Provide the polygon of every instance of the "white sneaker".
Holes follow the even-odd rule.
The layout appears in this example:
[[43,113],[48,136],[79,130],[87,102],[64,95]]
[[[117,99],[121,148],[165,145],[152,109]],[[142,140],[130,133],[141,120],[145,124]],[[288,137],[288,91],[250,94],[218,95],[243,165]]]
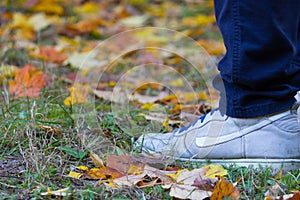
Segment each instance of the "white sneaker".
[[142,152],[147,152],[152,154],[157,153],[179,160],[193,160],[206,162],[211,159],[211,162],[224,163],[237,163],[241,165],[255,164],[268,164],[277,167],[285,164],[285,169],[300,168],[300,129],[297,120],[297,115],[291,110],[266,116],[255,118],[234,118],[221,114],[218,110],[214,110],[203,116],[189,126],[178,129],[171,133],[157,133],[145,134],[137,140],[136,145],[142,148]]

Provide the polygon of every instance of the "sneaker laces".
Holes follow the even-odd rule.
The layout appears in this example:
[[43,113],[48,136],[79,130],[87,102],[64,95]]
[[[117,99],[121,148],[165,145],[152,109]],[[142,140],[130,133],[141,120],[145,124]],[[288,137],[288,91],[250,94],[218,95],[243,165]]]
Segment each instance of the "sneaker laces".
[[299,107],[300,103],[300,91],[298,91],[294,97],[295,97],[296,101],[295,105],[296,104],[297,107],[298,105],[297,112],[297,116],[299,126],[300,124],[300,105]]
[[[201,123],[203,123],[205,119],[208,115],[212,116],[214,113],[215,112],[220,109],[217,108],[215,109],[213,109],[207,113],[203,115],[199,118],[193,122],[191,123],[187,126],[180,128],[176,130],[175,131],[175,132],[180,133],[188,129],[193,126],[197,123],[199,122],[197,121],[201,121]],[[224,114],[220,112],[221,115],[224,116]],[[300,99],[300,96],[299,97]]]

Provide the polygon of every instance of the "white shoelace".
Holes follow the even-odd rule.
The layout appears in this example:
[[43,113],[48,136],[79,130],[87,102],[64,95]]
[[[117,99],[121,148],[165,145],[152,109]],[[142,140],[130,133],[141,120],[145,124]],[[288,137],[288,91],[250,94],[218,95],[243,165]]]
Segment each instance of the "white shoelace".
[[[296,100],[296,104],[300,104],[300,91],[298,91],[295,96],[294,96]],[[300,105],[297,110],[297,115],[299,126],[300,124]]]

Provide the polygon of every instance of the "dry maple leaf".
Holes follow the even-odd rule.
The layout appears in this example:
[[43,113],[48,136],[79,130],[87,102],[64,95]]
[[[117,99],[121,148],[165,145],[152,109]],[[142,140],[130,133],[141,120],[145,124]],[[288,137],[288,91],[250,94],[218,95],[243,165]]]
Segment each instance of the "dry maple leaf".
[[110,155],[107,160],[107,166],[116,170],[123,173],[130,174],[141,174],[143,173],[145,164],[140,162],[134,161],[131,155],[122,155],[118,156],[114,155]]
[[39,93],[41,89],[45,86],[45,82],[46,76],[40,69],[36,69],[33,65],[27,64],[22,68],[17,70],[14,80],[9,81],[9,93],[15,98],[24,97],[28,97],[35,98],[39,96]]
[[232,183],[228,182],[222,177],[220,176],[219,182],[216,184],[211,197],[212,200],[221,200],[225,197],[229,197],[232,199],[239,199],[240,197],[240,193],[238,189],[234,187],[234,186]]

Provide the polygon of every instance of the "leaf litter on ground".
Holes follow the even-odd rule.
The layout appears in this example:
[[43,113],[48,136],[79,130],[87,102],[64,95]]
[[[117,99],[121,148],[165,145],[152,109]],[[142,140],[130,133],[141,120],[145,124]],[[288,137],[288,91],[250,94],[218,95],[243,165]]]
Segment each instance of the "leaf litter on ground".
[[[238,199],[240,195],[239,190],[231,183],[224,179],[224,175],[227,175],[227,171],[221,166],[209,165],[191,170],[185,169],[168,168],[162,169],[153,167],[146,163],[147,158],[138,158],[131,155],[111,155],[107,157],[106,165],[102,165],[103,161],[98,156],[97,160],[92,158],[95,165],[99,167],[99,161],[101,160],[99,168],[89,168],[85,166],[76,167],[82,172],[70,171],[69,177],[79,179],[94,179],[98,180],[98,184],[106,184],[115,189],[126,186],[130,187],[135,186],[141,188],[152,187],[156,185],[161,185],[164,189],[169,190],[170,197],[171,196],[182,199],[203,199],[212,196],[212,199],[221,199],[224,197],[230,197],[233,199]],[[144,162],[137,161],[139,160]]]

